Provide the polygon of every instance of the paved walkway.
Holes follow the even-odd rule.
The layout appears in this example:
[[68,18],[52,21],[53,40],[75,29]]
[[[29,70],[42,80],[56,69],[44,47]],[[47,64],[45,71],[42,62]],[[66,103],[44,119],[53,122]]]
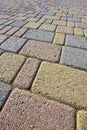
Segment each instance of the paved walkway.
[[37,0],[0,0],[0,130],[87,130],[87,0]]

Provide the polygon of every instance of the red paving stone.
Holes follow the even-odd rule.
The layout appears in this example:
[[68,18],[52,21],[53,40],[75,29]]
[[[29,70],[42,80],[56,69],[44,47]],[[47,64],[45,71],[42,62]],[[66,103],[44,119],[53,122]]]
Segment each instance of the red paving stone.
[[72,108],[53,101],[42,98],[30,93],[23,90],[15,89],[11,94],[7,102],[6,103],[4,108],[1,113],[0,118],[0,130],[36,130],[76,130],[74,129],[75,125],[75,110]]

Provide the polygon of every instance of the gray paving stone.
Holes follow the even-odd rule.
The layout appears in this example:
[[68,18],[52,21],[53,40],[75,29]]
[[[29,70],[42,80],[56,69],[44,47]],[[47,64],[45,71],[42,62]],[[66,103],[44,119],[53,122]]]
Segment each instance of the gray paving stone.
[[80,22],[80,19],[78,18],[68,18],[68,21],[76,22]]
[[26,40],[26,39],[21,38],[12,36],[13,37],[11,37],[8,39],[2,44],[1,44],[0,48],[3,50],[14,52],[18,52],[21,47],[25,44]]
[[75,25],[78,29],[79,28],[87,29],[87,24],[81,23],[76,22]]
[[6,22],[7,20],[4,19],[0,19],[0,25]]
[[52,16],[56,14],[53,12],[42,12],[39,14],[44,15]]
[[60,62],[60,63],[64,64],[78,68],[80,68],[86,70],[87,70],[87,51],[85,50],[80,49],[76,48],[68,47],[64,47],[62,51]]
[[29,30],[25,33],[23,37],[26,38],[30,39],[43,41],[48,42],[52,42],[54,35],[54,34],[55,33],[46,31],[42,30],[44,31],[40,30],[31,29]]
[[11,24],[12,26],[16,26],[20,27],[26,24],[28,22],[24,21],[18,21],[20,20],[16,21]]
[[0,109],[1,109],[5,101],[11,90],[11,87],[8,85],[4,83],[0,82]]
[[51,24],[53,20],[50,19],[46,20],[45,24],[46,23],[47,24]]
[[5,27],[4,25],[0,25],[0,29],[1,29]]
[[79,36],[72,35],[68,35],[67,34],[66,39],[65,45],[76,47],[84,49],[87,49],[87,42],[86,38]]
[[61,17],[61,20],[66,21],[67,19],[67,17]]

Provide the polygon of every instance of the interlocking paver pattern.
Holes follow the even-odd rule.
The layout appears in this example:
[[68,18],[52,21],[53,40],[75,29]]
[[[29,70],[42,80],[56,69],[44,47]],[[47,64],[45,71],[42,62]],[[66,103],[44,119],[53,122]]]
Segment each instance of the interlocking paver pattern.
[[0,0],[0,130],[57,130],[87,130],[87,67],[87,0],[25,0]]

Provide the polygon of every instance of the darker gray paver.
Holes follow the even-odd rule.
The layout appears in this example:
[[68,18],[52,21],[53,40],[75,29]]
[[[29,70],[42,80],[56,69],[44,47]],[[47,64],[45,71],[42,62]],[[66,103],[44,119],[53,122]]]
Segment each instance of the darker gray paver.
[[80,28],[87,29],[87,24],[83,23],[81,23],[77,22],[76,24],[75,22],[75,26],[78,28]]
[[7,20],[4,19],[0,19],[0,25],[6,22]]
[[12,37],[14,36],[11,37],[8,39],[2,44],[1,44],[0,48],[3,50],[14,52],[18,52],[21,47],[25,44],[26,40],[26,39],[21,38],[17,37]]
[[46,20],[45,24],[46,23],[47,24],[51,24],[53,20],[50,19]]
[[5,27],[4,25],[0,25],[0,29],[1,29]]
[[28,22],[24,21],[18,21],[20,20],[16,21],[11,24],[12,26],[16,26],[20,27],[26,24]]
[[52,42],[54,35],[54,33],[52,32],[45,31],[39,30],[31,29],[29,30],[25,33],[23,37],[25,38],[37,40],[48,42]]
[[44,15],[53,16],[56,14],[53,12],[41,12],[40,15]]
[[69,47],[64,47],[62,51],[62,53],[60,63],[64,64],[78,68],[82,69],[87,70],[87,51],[85,50],[75,48]]
[[80,48],[87,49],[87,42],[86,38],[79,36],[72,35],[68,35],[67,34],[66,39],[65,45],[76,47]]
[[68,21],[75,22],[80,22],[80,19],[78,18],[68,18]]
[[11,87],[8,85],[4,83],[0,82],[0,109],[1,109],[5,101],[11,90]]

